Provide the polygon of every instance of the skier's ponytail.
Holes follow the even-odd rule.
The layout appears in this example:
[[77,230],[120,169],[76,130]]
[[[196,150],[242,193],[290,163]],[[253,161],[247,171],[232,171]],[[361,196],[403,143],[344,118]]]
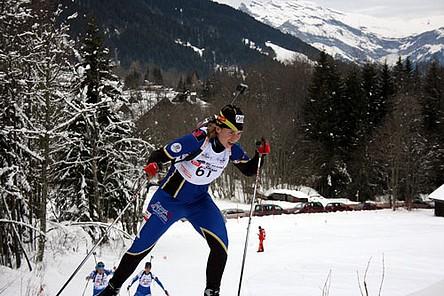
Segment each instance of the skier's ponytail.
[[217,119],[215,115],[214,115],[206,118],[197,125],[197,129],[204,128],[208,129],[207,130],[206,133],[208,138],[213,138],[217,136],[216,129],[217,123]]

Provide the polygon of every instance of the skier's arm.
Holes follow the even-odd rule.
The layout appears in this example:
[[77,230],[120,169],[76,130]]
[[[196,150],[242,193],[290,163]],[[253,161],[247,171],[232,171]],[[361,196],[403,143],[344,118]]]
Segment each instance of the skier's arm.
[[[244,175],[248,176],[252,176],[256,175],[259,159],[260,156],[264,156],[270,153],[270,146],[268,142],[263,138],[256,143],[257,148],[255,152],[255,156],[251,160],[239,144],[234,145],[232,148],[232,152],[231,159],[234,163],[234,164]],[[264,157],[262,157],[262,161],[264,161]]]
[[163,285],[158,278],[159,277],[155,277],[154,279],[157,284],[165,291],[166,291]]
[[94,278],[94,276],[95,272],[93,270],[86,278],[86,280],[89,280]]
[[248,176],[252,176],[256,175],[259,158],[259,153],[256,152],[254,157],[250,159],[247,154],[243,154],[245,155],[239,160],[234,160],[233,162],[236,167],[245,175]]
[[129,291],[132,285],[136,280],[137,282],[138,276],[135,276],[132,280],[130,284],[127,286],[127,290]]
[[152,152],[148,160],[148,163],[156,163],[160,168],[164,164],[177,158],[185,154],[188,154],[199,150],[202,144],[206,137],[206,131],[198,129],[192,133],[172,141],[162,148]]
[[132,286],[132,284],[138,280],[139,278],[139,274],[138,274],[134,277],[133,278],[131,282],[128,286],[128,288]]

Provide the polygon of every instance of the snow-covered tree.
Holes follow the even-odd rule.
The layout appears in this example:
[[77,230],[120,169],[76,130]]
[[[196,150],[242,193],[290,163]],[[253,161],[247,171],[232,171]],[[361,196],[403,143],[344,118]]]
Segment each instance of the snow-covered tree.
[[[69,86],[69,79],[73,75],[69,61],[72,57],[74,43],[70,40],[67,26],[56,24],[56,17],[59,12],[48,12],[44,17],[39,17],[39,22],[33,26],[36,33],[33,43],[35,50],[35,58],[32,70],[33,76],[32,90],[33,95],[32,110],[30,120],[32,124],[29,130],[25,135],[29,142],[29,147],[40,157],[31,162],[31,173],[29,177],[32,181],[35,199],[35,207],[38,217],[40,232],[46,233],[47,205],[54,196],[54,186],[56,182],[54,172],[58,161],[57,157],[59,152],[65,148],[65,129],[75,117],[68,111],[66,101],[70,101]],[[42,261],[44,252],[45,237],[39,237],[37,260]]]
[[108,57],[108,49],[104,47],[103,42],[96,25],[91,20],[88,30],[78,54],[80,61],[76,68],[76,77],[73,88],[75,97],[71,103],[71,112],[78,115],[68,128],[68,144],[63,153],[63,160],[58,171],[59,185],[59,195],[57,202],[62,219],[70,219],[86,221],[103,221],[116,216],[120,209],[126,205],[128,198],[131,194],[132,184],[138,174],[135,170],[141,153],[145,151],[145,143],[134,137],[135,131],[133,123],[121,120],[115,109],[118,102],[123,99],[120,80],[113,74],[112,69],[113,64]]
[[[23,133],[30,125],[29,112],[31,107],[32,71],[34,56],[33,41],[35,37],[32,27],[34,20],[28,1],[22,0],[9,0],[3,2],[0,8],[0,105],[1,111],[0,116],[0,188],[1,192],[0,209],[0,218],[4,219],[30,223],[34,215],[29,205],[33,203],[32,189],[28,177],[30,160],[40,158],[28,148],[27,141],[23,138]],[[1,264],[19,267],[24,250],[20,245],[24,238],[28,238],[32,235],[29,230],[17,225],[15,229],[12,224],[1,223],[0,231]]]

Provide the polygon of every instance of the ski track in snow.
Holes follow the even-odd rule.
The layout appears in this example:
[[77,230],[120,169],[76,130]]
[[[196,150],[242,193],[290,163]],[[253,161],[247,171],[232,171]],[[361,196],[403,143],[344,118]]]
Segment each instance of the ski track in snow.
[[[356,273],[358,270],[362,281],[367,263],[372,258],[367,278],[370,295],[378,294],[382,270],[382,254],[385,258],[385,277],[382,295],[405,296],[444,280],[444,259],[441,255],[444,249],[444,219],[433,216],[433,210],[398,211],[382,210],[375,211],[309,214],[257,217],[253,217],[245,271],[242,295],[322,296],[322,288],[330,270],[332,270],[330,296],[353,296],[360,295]],[[205,269],[208,250],[206,244],[188,222],[178,222],[163,236],[151,254],[153,258],[153,272],[164,284],[171,295],[192,296],[201,295],[205,284]],[[10,284],[3,294],[7,296],[36,295],[26,291],[33,285],[45,284],[47,288],[46,296],[55,295],[82,259],[86,251],[87,239],[80,237],[71,247],[80,250],[62,255],[52,255],[51,250],[47,250],[42,280],[37,277],[38,272],[29,273],[25,266],[18,271],[0,267],[1,288]],[[237,295],[237,290],[245,235],[248,218],[228,220],[227,225],[230,241],[228,261],[222,284],[221,295]],[[120,258],[130,242],[115,241],[97,250],[97,259],[105,262],[107,268],[117,265]],[[95,266],[92,256],[61,295],[68,296],[81,295],[85,286],[85,277]],[[256,253],[257,243],[257,229],[259,225],[266,228],[265,253]],[[153,289],[153,295],[164,295],[156,285]],[[221,202],[221,208],[234,207],[229,202]],[[86,295],[92,295],[92,287],[89,283]],[[126,282],[121,295],[126,295]],[[136,271],[143,269],[143,260]]]

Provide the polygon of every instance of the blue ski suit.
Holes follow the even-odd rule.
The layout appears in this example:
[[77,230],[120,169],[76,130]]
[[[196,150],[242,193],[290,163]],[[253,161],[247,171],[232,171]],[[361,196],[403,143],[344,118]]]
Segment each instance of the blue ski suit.
[[104,272],[101,274],[96,271],[97,270],[92,271],[88,277],[88,279],[92,279],[93,283],[93,296],[97,296],[102,291],[103,291],[108,284],[108,281],[109,275],[113,274],[113,271],[111,270],[104,269]]
[[146,273],[145,271],[142,271],[136,275],[132,280],[131,284],[128,286],[131,286],[134,282],[139,281],[139,284],[135,293],[134,296],[151,296],[151,285],[153,281],[154,280],[164,291],[165,289],[163,285],[158,278],[154,276],[151,272]]
[[209,185],[219,176],[230,161],[245,175],[252,176],[256,174],[259,157],[258,152],[251,160],[240,145],[236,143],[229,149],[225,148],[217,138],[208,138],[205,128],[196,130],[192,133],[174,140],[162,148],[153,152],[147,163],[156,162],[160,166],[167,162],[172,162],[167,174],[160,183],[160,186],[151,199],[144,217],[144,221],[135,240],[132,245],[123,257],[110,283],[113,287],[121,287],[123,283],[135,269],[140,261],[150,252],[160,238],[172,224],[185,217],[200,235],[207,241],[210,249],[206,272],[207,278],[207,288],[219,289],[227,258],[228,238],[223,216],[208,192]]

